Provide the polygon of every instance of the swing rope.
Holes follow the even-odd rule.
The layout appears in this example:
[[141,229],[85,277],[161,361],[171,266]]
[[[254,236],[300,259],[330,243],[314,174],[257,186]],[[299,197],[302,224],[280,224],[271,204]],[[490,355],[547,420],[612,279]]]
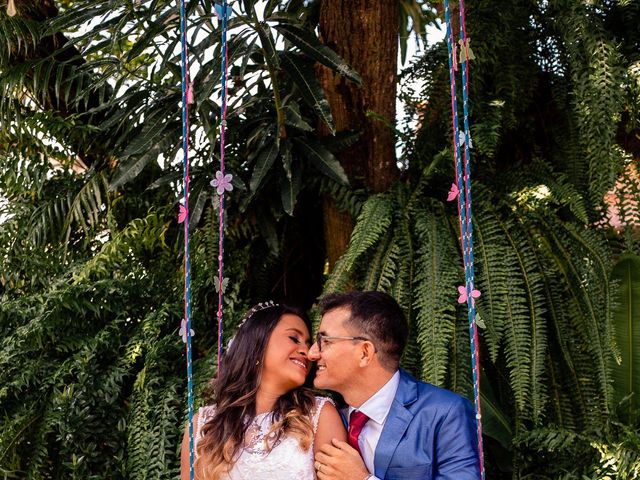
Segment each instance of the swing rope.
[[[181,324],[180,333],[186,345],[188,392],[189,456],[189,479],[194,480],[195,475],[194,468],[193,382],[192,365],[192,337],[194,333],[191,327],[191,267],[189,241],[190,237],[189,224],[189,106],[193,101],[193,90],[190,82],[186,30],[186,0],[180,0],[181,70],[182,108],[183,187],[184,191],[184,202],[181,206],[178,221],[183,223],[184,237],[184,317]],[[218,255],[218,270],[216,288],[218,295],[217,324],[217,363],[219,371],[222,354],[223,326],[223,296],[226,283],[224,276],[224,223],[225,213],[224,192],[232,190],[232,175],[225,175],[225,136],[227,113],[227,83],[228,57],[227,34],[229,10],[227,0],[223,0],[221,8],[215,4],[215,11],[221,21],[221,111],[220,134],[220,168],[211,184],[217,189],[218,197],[219,234]]]
[[[451,199],[457,197],[461,243],[465,276],[465,285],[459,288],[460,294],[459,303],[467,303],[468,312],[475,407],[476,412],[478,445],[481,479],[485,478],[483,455],[480,392],[480,372],[475,300],[481,293],[474,288],[473,234],[471,200],[470,157],[471,140],[468,115],[468,61],[472,56],[466,31],[464,0],[459,0],[460,32],[460,62],[462,66],[463,117],[464,131],[460,132],[457,106],[455,73],[457,69],[458,56],[452,28],[448,0],[444,0],[451,93],[453,152],[457,183],[452,186]],[[180,0],[180,29],[181,35],[183,167],[184,202],[178,220],[184,223],[184,317],[181,327],[181,333],[186,344],[188,391],[189,446],[190,480],[194,480],[193,384],[192,367],[191,290],[191,269],[189,247],[189,164],[188,151],[189,129],[189,105],[192,101],[192,89],[190,85],[186,35],[186,0]],[[217,362],[219,371],[222,353],[223,327],[223,298],[226,282],[224,275],[224,235],[225,203],[224,192],[232,190],[231,182],[232,176],[225,174],[225,139],[227,116],[227,94],[228,54],[227,35],[229,10],[227,0],[223,1],[220,9],[216,4],[216,12],[221,22],[221,110],[220,133],[220,168],[212,182],[219,195],[218,210],[219,224],[218,269],[216,281],[216,289],[218,293],[217,326]]]
[[193,419],[193,390],[192,357],[191,303],[191,268],[189,238],[189,158],[188,154],[189,144],[189,101],[192,96],[190,83],[186,34],[186,0],[180,0],[181,59],[182,119],[183,178],[184,202],[179,218],[183,222],[184,238],[184,261],[183,265],[184,277],[184,316],[181,326],[181,333],[186,344],[188,392],[189,451],[190,480],[194,480],[194,442]]
[[[227,43],[228,11],[227,0],[223,0],[221,15],[220,13],[222,27],[221,36],[221,111],[220,134],[220,170],[216,177],[223,180],[225,177],[225,137],[227,114],[227,91],[228,47]],[[222,352],[223,336],[223,298],[225,285],[224,278],[224,230],[225,208],[224,185],[219,196],[219,235],[217,288],[218,292],[218,302],[217,319],[218,323],[217,350],[217,360],[218,372],[220,369]],[[220,187],[218,187],[218,193],[220,193]]]
[[480,378],[479,345],[476,320],[475,298],[481,295],[474,285],[473,233],[471,199],[470,154],[472,144],[469,125],[468,96],[469,85],[468,62],[473,56],[469,48],[469,42],[466,31],[464,0],[459,0],[460,46],[460,61],[462,67],[463,119],[464,130],[460,133],[456,92],[456,76],[458,57],[458,51],[454,37],[448,0],[444,0],[447,44],[451,92],[452,125],[453,135],[453,153],[456,176],[456,182],[449,197],[452,201],[457,196],[460,234],[466,285],[459,287],[460,296],[458,302],[467,304],[474,397],[477,425],[477,439],[481,479],[485,478],[483,450],[480,393]]

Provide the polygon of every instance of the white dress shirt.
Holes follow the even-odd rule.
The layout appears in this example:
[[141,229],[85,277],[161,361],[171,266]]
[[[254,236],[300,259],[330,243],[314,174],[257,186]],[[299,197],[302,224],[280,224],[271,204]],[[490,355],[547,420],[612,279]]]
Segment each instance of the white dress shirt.
[[[374,460],[376,448],[399,385],[400,377],[399,371],[396,371],[389,381],[378,391],[361,405],[357,410],[365,414],[369,419],[362,429],[358,439],[358,444],[365,464],[369,472],[374,474]],[[349,419],[352,411],[357,409],[350,406],[348,410]]]

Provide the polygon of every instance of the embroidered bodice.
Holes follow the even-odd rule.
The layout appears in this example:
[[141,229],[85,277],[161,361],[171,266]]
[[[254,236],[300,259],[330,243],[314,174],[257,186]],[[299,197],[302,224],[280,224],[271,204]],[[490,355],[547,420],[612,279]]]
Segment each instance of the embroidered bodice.
[[[271,444],[268,437],[269,431],[273,423],[272,412],[267,412],[256,416],[247,429],[245,445],[242,449],[236,462],[225,479],[232,480],[249,480],[268,479],[289,480],[315,480],[314,458],[313,443],[306,452],[301,448],[297,437],[285,436],[268,452],[265,447],[265,439]],[[200,432],[205,423],[215,415],[215,406],[207,406],[199,409],[199,414],[196,438],[196,444],[200,436]],[[326,397],[316,397],[315,406],[311,414],[314,436],[317,430],[319,416],[322,409],[327,401],[332,402]]]

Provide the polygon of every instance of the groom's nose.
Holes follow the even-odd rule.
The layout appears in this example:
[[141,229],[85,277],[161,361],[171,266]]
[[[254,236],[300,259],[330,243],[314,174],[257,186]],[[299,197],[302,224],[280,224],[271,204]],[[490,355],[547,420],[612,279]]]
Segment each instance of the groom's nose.
[[313,361],[315,361],[319,359],[321,357],[317,342],[314,342],[311,346],[307,354],[308,358]]

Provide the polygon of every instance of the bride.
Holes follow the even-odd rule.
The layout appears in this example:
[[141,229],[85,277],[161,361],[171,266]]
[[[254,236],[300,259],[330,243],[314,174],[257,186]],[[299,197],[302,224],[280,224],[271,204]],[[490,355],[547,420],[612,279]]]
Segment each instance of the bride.
[[[268,302],[253,307],[247,314],[221,362],[221,369],[214,383],[215,404],[200,408],[194,419],[196,460],[194,469],[196,480],[256,480],[274,478],[281,480],[315,480],[314,451],[335,438],[344,441],[346,436],[341,419],[333,403],[328,398],[316,396],[305,386],[312,366],[307,356],[310,345],[310,321],[305,315],[289,307]],[[183,440],[181,454],[181,480],[189,480],[189,443],[187,426]]]

